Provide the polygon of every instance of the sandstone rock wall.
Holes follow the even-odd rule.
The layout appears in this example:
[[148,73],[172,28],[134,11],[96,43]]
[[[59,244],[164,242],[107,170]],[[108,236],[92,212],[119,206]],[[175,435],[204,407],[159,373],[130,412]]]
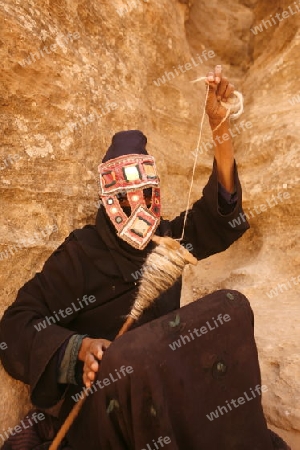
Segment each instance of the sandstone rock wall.
[[[191,18],[187,26],[190,35],[195,36],[194,28],[199,34],[198,39],[203,37],[222,58],[232,64],[230,69],[237,78],[237,85],[245,95],[246,110],[235,131],[235,145],[244,192],[244,208],[249,217],[251,229],[246,236],[221,256],[217,255],[198,265],[196,269],[191,269],[190,283],[186,284],[187,301],[216,288],[236,288],[247,295],[255,312],[256,334],[263,381],[269,388],[263,399],[266,416],[273,429],[280,428],[289,431],[289,436],[281,432],[295,449],[300,446],[300,418],[299,399],[300,391],[299,344],[300,340],[299,323],[300,316],[299,295],[300,291],[299,238],[299,148],[300,138],[298,123],[300,118],[299,71],[299,40],[300,8],[286,1],[274,3],[261,1],[234,5],[221,3],[221,15],[226,17],[225,36],[221,31],[222,43],[218,43],[207,30],[203,31],[201,1],[190,12]],[[250,28],[263,25],[256,35],[244,26],[250,22],[250,12],[253,21]],[[242,120],[251,122],[252,127],[241,132]],[[230,41],[234,47],[242,50],[229,57]],[[238,26],[233,25],[238,16],[240,18]],[[213,9],[220,2],[211,2]],[[283,12],[291,14],[283,19]],[[237,43],[237,36],[241,36],[241,43]],[[223,50],[224,41],[229,43]]]
[[[170,218],[184,208],[189,184],[205,91],[201,84],[191,84],[190,80],[205,74],[210,67],[220,62],[245,96],[245,114],[236,124],[235,148],[244,190],[245,209],[250,218],[251,231],[225,253],[202,262],[194,269],[186,269],[184,302],[190,301],[209,291],[224,287],[242,290],[250,300],[256,315],[256,334],[264,383],[269,389],[264,398],[264,407],[269,423],[287,434],[287,439],[300,447],[299,378],[299,287],[291,278],[300,276],[300,263],[297,247],[299,220],[299,135],[298,126],[300,102],[298,83],[299,73],[299,12],[271,26],[266,25],[255,35],[250,29],[277,13],[287,11],[291,3],[281,0],[274,5],[264,1],[241,1],[195,0],[191,2],[172,0],[116,0],[107,3],[90,0],[60,2],[39,0],[0,0],[0,122],[1,132],[0,157],[1,232],[0,255],[1,312],[14,300],[17,290],[40,268],[47,257],[73,229],[93,222],[97,208],[97,166],[114,132],[124,129],[139,128],[148,136],[149,150],[157,159],[162,181],[165,215]],[[15,424],[28,406],[27,388],[10,378],[1,367],[0,406],[0,432]],[[193,198],[197,198],[210,172],[213,152],[202,146],[198,163]],[[206,121],[203,143],[210,143],[210,131]],[[251,128],[243,130],[242,121],[251,123]],[[273,194],[279,203],[271,207]],[[187,64],[184,74],[178,67]]]

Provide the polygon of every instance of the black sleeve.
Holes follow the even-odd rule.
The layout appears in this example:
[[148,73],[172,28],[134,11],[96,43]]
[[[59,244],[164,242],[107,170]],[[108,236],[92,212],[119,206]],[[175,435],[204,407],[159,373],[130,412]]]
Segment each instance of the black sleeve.
[[[80,255],[80,248],[75,239],[72,235],[52,254],[45,264],[41,272],[37,274],[19,290],[16,300],[5,312],[0,324],[0,341],[6,342],[8,350],[0,353],[3,365],[7,372],[13,377],[30,385],[32,402],[37,406],[45,408],[52,406],[59,401],[66,386],[57,383],[57,371],[60,346],[75,333],[67,328],[67,324],[74,319],[74,315],[63,318],[58,314],[59,310],[69,307],[72,301],[82,297],[84,288],[83,274]],[[58,319],[53,323],[46,320],[51,316]]]
[[[233,210],[228,215],[221,215],[219,207],[218,182],[216,161],[214,161],[213,170],[208,182],[203,190],[203,194],[200,200],[196,201],[189,211],[185,228],[184,237],[182,243],[186,246],[192,247],[191,251],[198,260],[208,257],[216,253],[224,251],[234,242],[242,236],[249,227],[247,220],[242,208],[242,191],[237,171],[236,163],[234,169],[235,184],[237,195],[237,202]],[[183,212],[170,222],[172,231],[172,236],[177,239],[181,237],[183,226],[185,212]]]

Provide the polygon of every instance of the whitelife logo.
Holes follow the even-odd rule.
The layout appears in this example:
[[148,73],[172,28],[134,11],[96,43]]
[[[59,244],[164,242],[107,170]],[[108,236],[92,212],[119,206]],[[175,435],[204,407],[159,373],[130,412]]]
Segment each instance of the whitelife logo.
[[108,377],[104,378],[105,379],[95,381],[95,383],[89,388],[84,387],[82,391],[73,396],[72,397],[72,398],[76,403],[85,396],[84,395],[88,396],[98,391],[98,389],[104,389],[106,385],[107,386],[118,381],[127,375],[133,373],[133,369],[132,366],[126,366],[126,368],[123,364],[119,369],[115,369],[115,374],[111,373],[109,373]]
[[152,442],[151,445],[148,443],[145,448],[141,449],[142,450],[158,450],[171,443],[171,441],[170,437],[167,436],[163,438],[161,435],[156,442],[154,439],[152,440],[154,447],[152,447]]
[[[279,293],[282,293],[291,289],[295,286],[299,285],[300,281],[300,275],[297,277],[292,277],[290,280],[285,283],[278,283],[276,287],[272,289],[267,293],[268,297],[272,299],[274,297],[279,295]],[[293,282],[293,285],[290,283]]]
[[221,416],[219,414],[223,415],[233,410],[232,406],[231,405],[235,407],[233,408],[237,408],[242,405],[244,405],[248,400],[248,402],[254,399],[258,396],[262,396],[262,392],[266,392],[268,390],[267,386],[263,385],[262,386],[258,385],[253,389],[256,391],[256,395],[252,388],[250,388],[251,394],[250,398],[245,390],[244,395],[235,400],[233,398],[230,402],[226,400],[226,402],[225,400],[226,406],[218,406],[216,410],[205,416],[211,421]]
[[30,419],[28,415],[24,420],[22,420],[20,424],[15,426],[14,428],[9,427],[7,431],[3,431],[0,435],[2,442],[5,442],[5,440],[9,439],[10,436],[14,436],[17,434],[22,432],[22,431],[31,427],[38,423],[39,421],[43,421],[45,419],[45,415],[42,413],[33,412]]
[[216,326],[211,326],[211,322],[207,321],[204,327],[203,325],[199,330],[195,327],[193,331],[189,330],[188,329],[189,336],[188,334],[184,335],[180,335],[180,338],[176,341],[175,341],[171,344],[169,344],[169,347],[174,351],[179,348],[180,348],[187,343],[191,342],[191,339],[195,341],[195,337],[200,337],[205,334],[209,331],[212,331],[218,328],[219,326],[224,324],[224,322],[228,322],[232,319],[231,318],[229,314],[224,314],[226,315],[219,314],[216,320],[214,317],[211,319],[213,323]]
[[[54,324],[59,321],[63,318],[63,319],[71,315],[75,312],[81,311],[84,308],[90,304],[95,302],[96,301],[96,297],[92,295],[88,296],[84,295],[82,299],[77,298],[78,304],[79,302],[79,308],[73,301],[70,306],[65,309],[66,310],[60,309],[56,314],[56,311],[53,311],[53,315],[48,317],[47,315],[44,320],[34,325],[35,328],[38,332],[50,325]],[[59,317],[59,313],[60,315],[61,317]]]
[[164,84],[168,81],[170,81],[181,74],[186,72],[186,71],[190,70],[194,67],[196,67],[208,60],[208,58],[212,58],[216,57],[216,55],[213,50],[206,51],[208,50],[203,50],[201,57],[198,53],[195,57],[192,57],[190,61],[182,65],[178,65],[177,68],[173,65],[173,71],[167,72],[169,71],[165,71],[162,77],[156,78],[158,79],[154,81],[154,84],[158,87]]
[[262,20],[261,25],[258,25],[253,28],[251,28],[251,32],[255,35],[266,30],[274,25],[276,25],[284,20],[300,12],[300,7],[299,9],[300,1],[300,0],[298,0],[298,4],[295,0],[294,5],[290,5],[287,10],[286,10],[281,13],[277,12],[274,18],[272,13],[270,16],[270,19],[264,20]]
[[[272,208],[277,205],[279,204],[277,200],[278,200],[282,203],[285,199],[289,199],[290,197],[290,193],[285,191],[286,192],[279,192],[276,197],[273,193],[272,197],[267,200],[266,199],[267,204],[262,204],[258,207],[256,206],[254,207],[255,213],[251,210],[248,210],[246,214],[241,212],[237,218],[233,219],[233,221],[229,221],[228,224],[233,228],[242,224],[242,222],[246,222],[249,218],[251,218],[255,217],[255,214],[258,215],[267,211],[268,208]],[[273,201],[274,203],[271,202]]]
[[[39,49],[38,51],[34,53],[30,53],[30,55],[18,63],[23,67],[30,65],[38,60],[45,57],[45,56],[56,52],[58,45],[59,44],[53,44],[48,47],[49,46],[44,46],[43,49]],[[67,45],[74,40],[78,40],[80,38],[80,34],[77,32],[74,33],[70,33],[69,32],[67,36],[61,35],[63,36],[57,36],[57,39],[62,41],[62,45]]]

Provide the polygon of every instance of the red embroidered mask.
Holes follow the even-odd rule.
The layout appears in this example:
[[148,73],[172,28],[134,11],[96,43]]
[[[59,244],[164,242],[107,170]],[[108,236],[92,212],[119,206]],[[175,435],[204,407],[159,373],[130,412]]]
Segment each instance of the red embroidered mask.
[[[160,221],[160,195],[159,178],[157,174],[155,162],[154,158],[149,155],[132,154],[112,159],[99,165],[98,170],[100,177],[100,194],[102,202],[108,216],[116,229],[118,236],[132,246],[138,249],[144,249],[151,239]],[[118,194],[126,194],[130,205],[131,211],[130,217],[125,213],[118,199]],[[147,207],[144,197],[143,189],[152,188],[151,206]]]

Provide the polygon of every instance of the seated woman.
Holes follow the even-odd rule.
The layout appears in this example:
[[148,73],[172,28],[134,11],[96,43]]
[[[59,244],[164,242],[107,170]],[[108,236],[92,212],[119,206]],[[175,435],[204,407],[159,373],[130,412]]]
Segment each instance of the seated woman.
[[[83,386],[89,396],[60,448],[77,450],[140,449],[155,450],[161,448],[187,450],[267,450],[287,448],[281,440],[268,432],[262,410],[260,375],[253,333],[253,316],[248,301],[237,291],[218,291],[180,310],[181,278],[170,288],[161,293],[152,306],[147,309],[132,330],[112,343],[130,310],[137,291],[144,262],[155,245],[151,240],[154,234],[179,239],[184,228],[183,243],[198,260],[225,250],[250,227],[245,220],[234,228],[228,224],[242,215],[242,196],[225,109],[220,102],[228,99],[234,88],[223,75],[218,65],[207,77],[209,88],[207,111],[215,143],[215,156],[212,173],[200,199],[189,210],[185,224],[184,213],[170,221],[161,219],[159,182],[154,159],[146,150],[146,137],[138,129],[116,133],[99,169],[102,205],[99,209],[95,224],[73,231],[61,246],[47,260],[41,272],[37,274],[20,289],[16,300],[5,312],[0,325],[0,340],[7,342],[8,350],[1,354],[3,364],[9,375],[30,385],[31,400],[36,409],[25,418],[18,427],[2,433],[2,440],[8,438],[2,449],[24,450],[47,448],[70,411],[79,400]],[[22,339],[16,339],[17,330]]]

